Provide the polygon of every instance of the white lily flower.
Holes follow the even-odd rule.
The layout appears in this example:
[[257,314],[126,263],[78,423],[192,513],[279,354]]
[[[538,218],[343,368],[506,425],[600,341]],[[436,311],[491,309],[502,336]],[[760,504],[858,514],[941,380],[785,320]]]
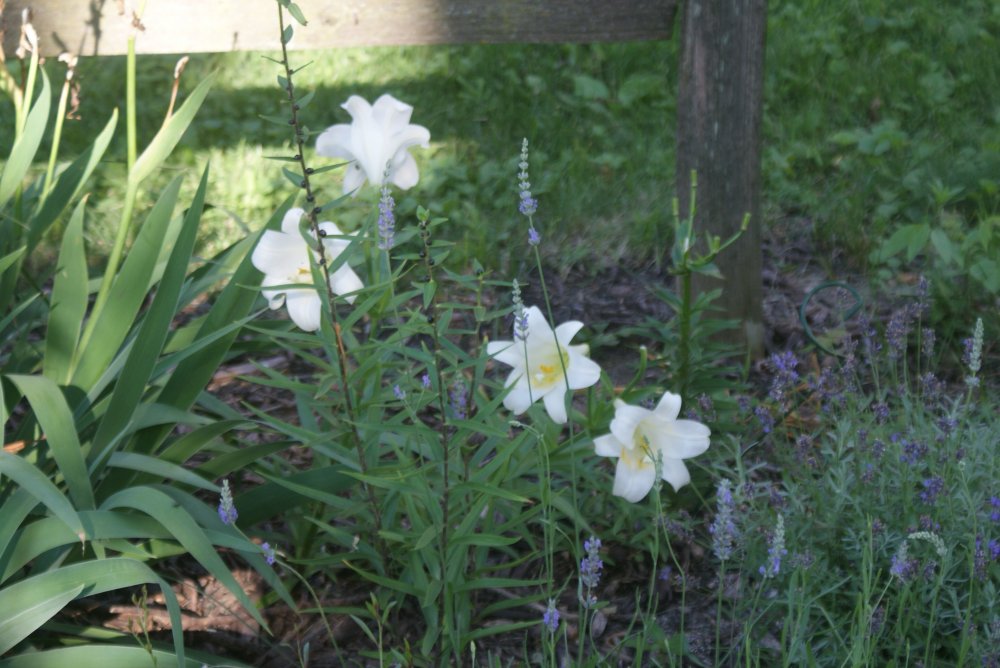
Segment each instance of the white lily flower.
[[709,446],[710,428],[693,420],[677,419],[681,406],[681,396],[666,392],[654,410],[629,405],[619,399],[615,401],[616,413],[610,425],[611,433],[594,439],[596,455],[618,458],[613,493],[633,503],[642,500],[654,486],[656,474],[656,459],[660,458],[662,479],[670,484],[675,492],[690,481],[690,474],[682,460],[702,454]]
[[383,185],[383,177],[388,168],[388,180],[402,189],[408,189],[417,183],[419,177],[416,162],[407,150],[413,145],[429,148],[430,133],[425,127],[409,124],[413,108],[385,93],[372,105],[358,95],[352,95],[343,106],[352,116],[352,123],[331,126],[319,135],[316,144],[317,153],[328,157],[352,160],[345,173],[343,187],[344,193],[357,192],[366,179],[377,187]]
[[[254,266],[265,275],[262,282],[263,294],[268,300],[270,309],[278,309],[286,302],[290,318],[301,330],[314,331],[320,328],[321,300],[314,287],[310,266],[310,252],[314,258],[318,257],[316,251],[308,245],[299,230],[299,222],[304,212],[300,207],[288,210],[282,221],[282,231],[265,230],[251,257]],[[352,293],[362,288],[364,284],[346,262],[329,275],[330,286],[334,294],[345,295],[348,302],[353,303],[355,297]],[[329,237],[344,234],[333,222],[320,222],[319,229],[326,234],[323,240],[327,262],[331,264],[350,245],[347,240]],[[283,287],[279,289],[266,289],[272,286],[286,286],[303,283],[302,287]]]
[[549,415],[554,422],[562,424],[568,421],[564,396],[567,391],[586,388],[597,383],[600,377],[600,367],[587,357],[588,349],[586,345],[569,345],[571,340],[583,326],[583,322],[571,321],[561,324],[553,330],[537,306],[526,308],[527,336],[522,340],[489,342],[486,353],[513,368],[504,385],[510,389],[504,400],[504,406],[516,415],[523,413],[535,400],[542,399]]

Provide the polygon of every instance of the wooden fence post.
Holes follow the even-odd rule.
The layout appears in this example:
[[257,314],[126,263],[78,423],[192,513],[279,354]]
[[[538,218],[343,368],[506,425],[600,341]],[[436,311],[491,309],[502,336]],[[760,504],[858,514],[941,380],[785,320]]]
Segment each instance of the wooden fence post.
[[[738,341],[746,344],[755,359],[763,354],[761,220],[761,129],[767,0],[686,0],[683,10],[681,56],[677,113],[676,187],[682,213],[688,211],[691,170],[697,171],[696,230],[707,231],[726,239],[738,230],[746,213],[751,214],[750,225],[739,241],[720,256],[723,294],[718,304],[724,317],[741,321]],[[698,277],[694,287],[698,292],[721,286],[719,281]]]

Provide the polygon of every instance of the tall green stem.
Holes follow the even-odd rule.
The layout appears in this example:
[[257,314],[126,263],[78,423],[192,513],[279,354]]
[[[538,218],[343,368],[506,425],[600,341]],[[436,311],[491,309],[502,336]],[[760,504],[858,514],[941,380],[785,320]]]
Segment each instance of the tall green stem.
[[134,178],[133,170],[136,160],[137,149],[136,126],[136,99],[135,34],[128,37],[128,46],[126,64],[126,96],[127,168],[128,172],[125,199],[121,216],[114,241],[90,317],[81,338],[81,349],[87,345],[106,303],[123,255],[137,196],[138,183]]
[[678,384],[680,395],[686,399],[689,395],[690,357],[692,282],[691,271],[685,271],[681,276],[681,309],[679,327],[678,356],[679,361],[678,376]]
[[[285,35],[284,13],[282,5],[277,2],[281,40],[282,62],[285,71],[286,93],[291,116],[289,123],[294,129],[296,152],[295,160],[299,165],[302,175],[301,187],[305,190],[307,204],[306,215],[315,240],[314,248],[318,257],[317,263],[323,279],[329,303],[335,338],[345,407],[351,427],[350,433],[358,455],[358,464],[362,474],[367,474],[368,468],[362,440],[359,430],[347,368],[348,357],[343,339],[342,326],[335,305],[335,296],[330,285],[329,264],[323,239],[324,235],[319,228],[318,215],[322,209],[315,204],[316,200],[309,177],[313,170],[307,167],[305,159],[305,133],[298,116],[299,106],[295,97],[293,74],[288,56]],[[367,495],[373,516],[375,527],[373,542],[377,547],[381,545],[380,533],[382,528],[381,515],[373,488],[365,481],[362,485]]]
[[[445,393],[444,379],[441,370],[441,359],[442,347],[435,316],[436,302],[432,300],[427,318],[430,327],[433,351],[434,369],[437,385],[437,399],[440,418],[438,425],[442,451],[442,489],[441,500],[442,526],[438,543],[443,592],[440,598],[440,609],[443,632],[439,638],[447,635],[456,661],[460,663],[460,648],[456,644],[454,613],[452,602],[451,583],[448,575],[450,528],[450,460],[451,454],[449,434],[449,424],[444,397]],[[435,284],[434,271],[435,261],[431,253],[430,233],[428,228],[429,220],[429,213],[422,210],[418,212],[421,241],[424,247],[422,253],[428,286]],[[434,650],[439,660],[443,660],[443,645],[440,641]]]
[[135,35],[128,37],[126,68],[126,109],[127,153],[127,168],[130,175],[136,162],[137,150],[136,107],[136,78]]

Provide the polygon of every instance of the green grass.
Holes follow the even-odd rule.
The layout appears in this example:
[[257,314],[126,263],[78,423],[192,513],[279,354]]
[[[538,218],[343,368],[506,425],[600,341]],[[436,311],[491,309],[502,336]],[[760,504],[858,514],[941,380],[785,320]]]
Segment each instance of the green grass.
[[[592,46],[486,46],[352,49],[293,54],[293,63],[310,65],[298,76],[300,90],[316,90],[304,122],[315,131],[350,119],[340,105],[353,93],[371,100],[386,91],[415,107],[413,121],[432,130],[432,150],[415,152],[422,174],[421,183],[398,201],[401,221],[411,217],[418,203],[452,219],[446,234],[491,266],[509,266],[511,257],[497,251],[512,234],[524,234],[516,209],[516,164],[522,136],[530,138],[536,175],[532,189],[542,202],[538,224],[564,263],[593,259],[591,230],[614,230],[618,241],[598,256],[603,263],[627,255],[627,241],[646,248],[659,235],[658,224],[670,212],[673,132],[671,116],[673,45],[667,42]],[[242,53],[194,57],[184,75],[182,91],[210,71],[219,71],[219,82],[175,155],[175,170],[210,161],[215,175],[208,199],[221,210],[202,238],[209,245],[222,244],[241,234],[241,223],[255,230],[289,190],[277,164],[265,156],[290,154],[286,130],[259,117],[282,113],[276,66],[264,58],[275,54]],[[83,87],[83,121],[69,124],[63,136],[67,154],[72,156],[109,114],[123,91],[124,59],[82,59],[78,74]],[[139,58],[140,144],[159,126],[168,100],[173,57]],[[110,163],[96,188],[113,193],[122,174],[121,166]],[[341,193],[337,173],[319,182],[321,197],[333,198]],[[98,254],[108,244],[99,221],[92,233]],[[346,213],[347,227],[359,225],[361,214]],[[113,208],[116,197],[104,197],[105,205]],[[97,219],[117,217],[99,211]]]
[[[972,0],[955,3],[830,3],[806,1],[771,3],[768,41],[765,161],[768,200],[774,212],[791,211],[814,218],[821,239],[848,249],[861,262],[897,224],[939,219],[943,212],[956,210],[966,217],[966,225],[1000,210],[996,175],[1000,169],[1000,53],[1000,11],[995,3]],[[942,200],[934,191],[954,193]]]

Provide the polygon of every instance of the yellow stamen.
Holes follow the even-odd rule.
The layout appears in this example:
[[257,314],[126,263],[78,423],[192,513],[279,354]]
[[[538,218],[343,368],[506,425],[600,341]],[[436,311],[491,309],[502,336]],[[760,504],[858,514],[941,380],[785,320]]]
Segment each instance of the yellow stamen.
[[544,389],[554,384],[563,377],[563,367],[568,368],[569,364],[569,353],[559,348],[558,353],[562,358],[562,362],[558,364],[558,357],[555,355],[546,355],[546,363],[538,363],[537,371],[531,375],[531,386],[538,389]]
[[641,470],[654,465],[654,461],[651,443],[647,437],[637,429],[634,434],[633,439],[633,448],[623,447],[621,451],[620,457],[632,470]]

